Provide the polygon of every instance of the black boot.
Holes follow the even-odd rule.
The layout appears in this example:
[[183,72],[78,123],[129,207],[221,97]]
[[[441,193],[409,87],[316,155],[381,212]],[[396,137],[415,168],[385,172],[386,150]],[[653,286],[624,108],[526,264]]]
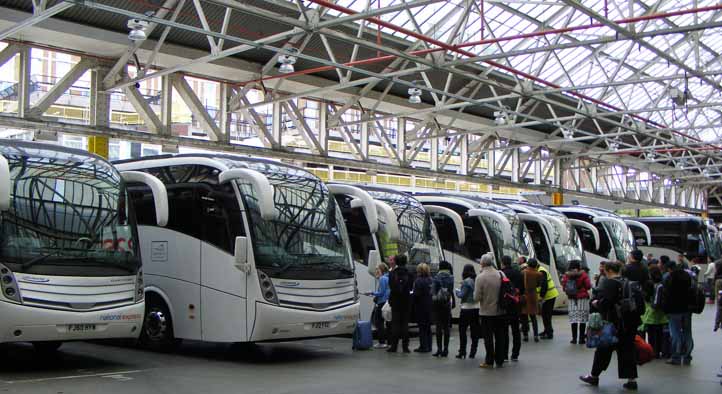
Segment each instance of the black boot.
[[579,344],[586,344],[586,324],[584,323],[580,323],[579,326]]
[[450,338],[450,336],[444,336],[444,345],[443,350],[441,354],[442,357],[448,357],[448,350]]
[[577,343],[578,325],[577,323],[571,323],[572,340],[570,342],[571,344],[575,344]]
[[474,342],[475,341],[472,341],[471,350],[470,348],[469,357],[470,359],[474,359],[476,354],[478,345],[478,341]]

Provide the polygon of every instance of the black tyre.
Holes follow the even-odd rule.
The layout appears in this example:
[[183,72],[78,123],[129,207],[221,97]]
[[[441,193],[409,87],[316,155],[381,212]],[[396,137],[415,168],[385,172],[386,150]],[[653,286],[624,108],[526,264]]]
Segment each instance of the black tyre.
[[53,354],[58,351],[62,344],[62,342],[58,341],[45,341],[41,342],[32,342],[33,346],[38,353],[45,354]]
[[145,315],[142,329],[140,337],[140,341],[143,346],[156,351],[167,352],[173,351],[181,342],[174,337],[172,319],[170,311],[166,304],[160,297],[151,295],[146,298]]

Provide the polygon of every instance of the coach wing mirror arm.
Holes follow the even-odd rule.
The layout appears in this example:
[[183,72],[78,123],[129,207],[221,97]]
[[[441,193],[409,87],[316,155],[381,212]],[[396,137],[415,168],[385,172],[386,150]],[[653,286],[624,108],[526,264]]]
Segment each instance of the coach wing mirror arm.
[[0,155],[0,211],[5,211],[9,210],[11,201],[11,192],[12,186],[11,182],[9,164],[7,160],[4,156]]
[[575,227],[583,228],[589,230],[592,234],[594,239],[595,245],[595,251],[600,248],[601,242],[600,234],[597,228],[593,225],[585,221],[576,219],[569,219],[570,223]]
[[465,245],[466,239],[465,230],[462,217],[455,211],[446,207],[434,205],[424,205],[425,210],[429,213],[433,213],[445,216],[449,218],[453,222],[457,236],[458,241],[459,245]]
[[368,257],[368,270],[369,274],[373,277],[375,274],[376,269],[382,261],[381,262],[381,257],[378,250],[369,250]]
[[259,172],[251,169],[243,168],[233,168],[221,172],[218,177],[220,183],[225,183],[234,180],[239,180],[245,182],[250,183],[254,191],[257,195],[258,207],[261,218],[265,220],[275,220],[278,216],[278,212],[275,206],[274,197],[274,189],[266,176]]
[[369,193],[362,189],[354,186],[341,184],[328,184],[327,187],[329,191],[332,195],[346,195],[352,197],[351,204],[351,208],[362,208],[369,227],[369,232],[373,234],[377,232],[379,227],[378,216],[373,197]]
[[501,230],[504,242],[511,242],[513,235],[509,221],[502,215],[496,212],[486,209],[481,209],[476,208],[468,210],[467,215],[470,217],[486,217],[490,219],[499,223]]
[[154,202],[157,225],[163,227],[167,226],[169,215],[169,206],[167,192],[166,188],[162,181],[156,177],[147,173],[139,171],[124,171],[120,173],[125,182],[140,183],[149,187],[152,193]]
[[563,221],[557,217],[550,215],[542,214],[541,216],[552,224],[556,230],[558,238],[558,244],[567,244],[569,240],[569,236],[568,232],[567,227]]
[[249,250],[248,245],[248,238],[244,236],[236,236],[234,244],[234,264],[236,268],[245,273],[248,274],[251,272],[251,265],[249,262],[248,254]]
[[384,219],[384,229],[389,238],[390,241],[397,242],[400,240],[400,232],[398,220],[397,216],[392,207],[388,204],[378,200],[374,200],[377,210],[378,214]]
[[628,219],[624,219],[624,222],[630,227],[636,227],[641,229],[644,231],[646,238],[646,244],[647,246],[651,246],[652,241],[651,232],[648,226],[638,221]]
[[543,215],[524,213],[518,213],[519,218],[523,221],[527,221],[534,222],[538,223],[541,227],[546,229],[546,231],[549,235],[549,240],[552,244],[556,243],[556,230],[552,223],[548,220]]

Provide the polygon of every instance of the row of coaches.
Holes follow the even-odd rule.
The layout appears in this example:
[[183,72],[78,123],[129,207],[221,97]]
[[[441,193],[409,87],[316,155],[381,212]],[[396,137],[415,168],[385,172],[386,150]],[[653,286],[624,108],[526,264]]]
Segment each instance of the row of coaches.
[[[0,342],[31,342],[40,350],[56,350],[64,340],[135,337],[151,348],[170,349],[184,339],[218,342],[257,342],[351,334],[358,319],[370,319],[375,282],[375,266],[395,255],[405,254],[412,266],[427,262],[435,271],[442,258],[452,263],[458,282],[463,266],[490,252],[498,262],[502,256],[538,258],[558,288],[569,261],[578,260],[594,271],[603,259],[624,259],[633,248],[653,245],[655,227],[591,207],[545,207],[520,201],[488,199],[466,194],[410,193],[363,185],[327,184],[306,170],[271,160],[220,154],[164,155],[110,163],[87,152],[46,144],[0,141],[0,282],[2,286]],[[556,307],[565,308],[566,300],[561,290]],[[700,242],[708,252],[707,236],[699,235]]]

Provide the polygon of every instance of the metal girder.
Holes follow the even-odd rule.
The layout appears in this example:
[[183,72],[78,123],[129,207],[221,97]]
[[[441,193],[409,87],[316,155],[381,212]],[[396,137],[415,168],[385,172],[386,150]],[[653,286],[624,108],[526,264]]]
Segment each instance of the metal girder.
[[133,86],[123,87],[123,91],[131,104],[144,121],[144,123],[152,133],[162,133],[164,129],[164,125],[154,111],[140,92],[137,87]]
[[211,140],[216,141],[223,138],[222,133],[215,121],[210,115],[188,83],[182,75],[176,74],[170,76],[172,84],[180,96],[192,113],[200,123],[202,125],[202,129],[206,132]]
[[46,9],[35,13],[33,16],[10,27],[0,31],[0,40],[3,40],[18,33],[24,29],[39,23],[74,6],[74,3],[70,1],[62,1],[48,9]]
[[94,61],[87,58],[83,58],[77,63],[48,90],[28,111],[27,116],[32,117],[38,117],[43,115],[47,110],[53,104],[86,72],[94,65]]

